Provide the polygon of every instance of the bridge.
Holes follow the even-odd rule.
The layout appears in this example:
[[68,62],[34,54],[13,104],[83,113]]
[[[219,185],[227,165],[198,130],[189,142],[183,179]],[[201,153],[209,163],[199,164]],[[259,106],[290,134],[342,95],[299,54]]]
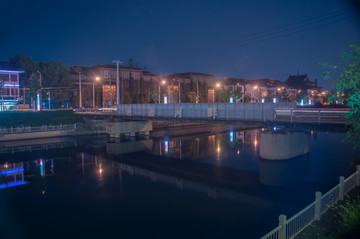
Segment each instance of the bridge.
[[125,119],[162,120],[193,121],[191,122],[224,123],[263,124],[266,123],[285,123],[292,124],[296,123],[309,124],[338,124],[342,125],[346,123],[345,115],[349,113],[349,109],[321,108],[297,108],[296,103],[289,103],[206,103],[196,104],[192,103],[172,104],[122,104],[115,108],[89,109],[77,109],[75,113],[91,115],[106,115],[119,116]]

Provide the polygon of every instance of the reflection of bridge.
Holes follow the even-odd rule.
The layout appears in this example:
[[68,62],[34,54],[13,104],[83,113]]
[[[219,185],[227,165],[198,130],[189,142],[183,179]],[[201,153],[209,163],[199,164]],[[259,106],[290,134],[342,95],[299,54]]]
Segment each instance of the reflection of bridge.
[[77,110],[77,113],[83,114],[120,116],[131,119],[149,119],[172,120],[195,121],[205,121],[210,123],[221,122],[253,124],[263,124],[268,122],[287,123],[327,124],[345,124],[345,119],[344,115],[350,111],[347,109],[297,109],[295,103],[236,103],[232,104],[228,103],[209,103],[195,104],[187,103],[185,104],[124,104],[120,105],[116,112],[115,110],[97,109],[85,109]]
[[[189,190],[207,194],[208,197],[216,199],[220,198],[227,199],[250,205],[256,206],[257,207],[268,208],[273,206],[273,204],[270,200],[260,196],[256,195],[252,195],[248,193],[243,193],[219,187],[212,186],[200,181],[191,180],[180,176],[174,176],[170,175],[170,172],[166,173],[155,172],[155,171],[140,167],[133,166],[125,163],[119,162],[116,165],[116,166],[119,171],[119,175],[122,175],[122,172],[126,172],[128,175],[135,176],[140,176],[148,179],[153,182],[158,182],[168,184],[182,190]],[[103,162],[109,160],[100,156],[94,156],[90,154],[86,153],[81,154],[82,159],[102,161]],[[111,163],[111,167],[115,167],[115,164],[112,164]]]

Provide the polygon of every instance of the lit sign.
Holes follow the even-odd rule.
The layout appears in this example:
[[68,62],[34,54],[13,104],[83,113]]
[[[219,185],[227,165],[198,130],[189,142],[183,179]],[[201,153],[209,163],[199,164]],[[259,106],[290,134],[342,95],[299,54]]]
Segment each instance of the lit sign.
[[168,99],[165,95],[164,100],[164,104],[168,104]]
[[18,169],[14,169],[2,171],[0,171],[0,175],[5,175],[17,173],[22,172],[24,172],[24,169],[22,168]]
[[5,83],[2,85],[5,87],[18,87],[21,85],[17,84]]

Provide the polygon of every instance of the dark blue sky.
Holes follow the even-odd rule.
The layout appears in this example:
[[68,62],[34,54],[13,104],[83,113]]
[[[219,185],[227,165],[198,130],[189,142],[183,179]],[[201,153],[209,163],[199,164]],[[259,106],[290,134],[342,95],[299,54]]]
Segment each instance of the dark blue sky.
[[110,64],[115,58],[122,59],[126,64],[129,57],[152,72],[164,74],[193,71],[214,74],[218,77],[259,78],[272,78],[285,81],[289,74],[308,73],[311,80],[317,78],[323,87],[330,84],[321,80],[319,62],[327,62],[335,64],[340,60],[340,54],[348,49],[348,45],[360,41],[360,24],[359,13],[353,1],[325,0],[297,0],[201,1],[174,0],[162,1],[151,0],[109,1],[35,1],[1,0],[0,5],[0,59],[4,60],[17,54],[27,54],[39,61],[60,60],[69,65],[83,65]]

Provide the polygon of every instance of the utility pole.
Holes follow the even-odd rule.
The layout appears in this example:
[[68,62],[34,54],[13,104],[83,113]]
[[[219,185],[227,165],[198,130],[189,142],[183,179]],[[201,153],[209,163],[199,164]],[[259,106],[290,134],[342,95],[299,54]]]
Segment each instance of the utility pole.
[[118,64],[117,65],[117,69],[116,82],[116,103],[117,109],[120,103],[120,99],[119,84],[119,64],[122,64],[123,62],[119,60],[115,60],[111,62]]

